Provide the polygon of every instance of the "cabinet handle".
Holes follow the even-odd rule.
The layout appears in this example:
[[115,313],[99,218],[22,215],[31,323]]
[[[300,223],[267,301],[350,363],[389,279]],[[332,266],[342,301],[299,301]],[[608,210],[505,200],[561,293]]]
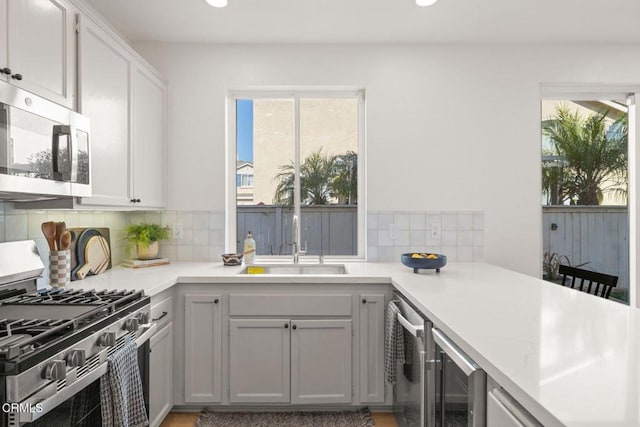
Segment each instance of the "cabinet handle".
[[286,329],[288,329],[289,325],[287,324],[285,324],[284,327]]
[[163,318],[168,315],[168,312],[167,311],[163,311],[161,315],[157,318],[151,320],[153,321],[157,321]]
[[219,299],[216,298],[214,301],[214,304],[218,304],[219,303]]
[[297,327],[298,326],[294,325],[293,324],[292,329],[296,330],[294,329],[297,329]]
[[363,298],[362,301],[363,304],[366,304],[367,302],[366,298]]
[[22,80],[23,78],[24,77],[20,74],[15,74],[11,76],[13,77],[12,78],[16,80]]
[[0,72],[4,74],[9,75],[12,73],[11,69],[7,67],[6,67],[2,69],[0,69]]
[[134,199],[130,199],[131,204],[132,203],[135,203],[137,201]]

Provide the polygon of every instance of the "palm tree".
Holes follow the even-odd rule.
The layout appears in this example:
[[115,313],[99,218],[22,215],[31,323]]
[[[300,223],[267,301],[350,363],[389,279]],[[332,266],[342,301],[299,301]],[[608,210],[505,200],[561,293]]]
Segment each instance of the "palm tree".
[[[308,156],[300,166],[300,187],[301,203],[309,205],[323,205],[328,204],[332,195],[332,191],[331,180],[335,173],[337,156],[333,155],[323,156],[321,147],[319,149]],[[292,161],[291,163],[280,167],[280,171],[274,179],[278,182],[274,197],[274,204],[287,205],[293,205],[294,193],[294,165]]]
[[[324,155],[321,147],[304,159],[300,167],[300,187],[301,203],[308,205],[327,205],[333,200],[337,200],[339,204],[354,204],[357,199],[357,153],[350,151],[343,155]],[[290,164],[281,166],[278,173],[274,179],[277,183],[274,198],[274,204],[283,205],[293,205],[294,193],[294,165],[291,161]]]
[[570,200],[572,204],[583,205],[599,205],[603,194],[607,192],[620,192],[626,194],[627,178],[627,125],[626,116],[619,118],[613,125],[620,131],[613,135],[607,135],[608,128],[606,120],[608,112],[594,114],[584,118],[577,112],[570,112],[568,108],[561,106],[556,109],[556,118],[543,127],[543,132],[551,138],[553,145],[552,152],[547,153],[560,159],[560,170],[555,173],[543,173],[543,186],[549,186],[552,180],[559,180],[560,204],[564,200]]

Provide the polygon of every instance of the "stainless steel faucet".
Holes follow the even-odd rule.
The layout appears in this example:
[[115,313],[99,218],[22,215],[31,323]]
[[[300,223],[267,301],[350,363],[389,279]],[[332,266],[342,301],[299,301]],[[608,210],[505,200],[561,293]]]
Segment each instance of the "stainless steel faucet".
[[293,215],[292,245],[293,261],[294,265],[299,263],[299,244],[298,221],[298,215]]

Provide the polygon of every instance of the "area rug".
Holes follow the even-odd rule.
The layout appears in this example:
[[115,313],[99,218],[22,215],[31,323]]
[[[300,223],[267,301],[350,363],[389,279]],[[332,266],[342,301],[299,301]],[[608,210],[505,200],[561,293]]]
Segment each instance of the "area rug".
[[196,427],[320,427],[375,427],[370,411],[366,408],[358,411],[348,411],[298,412],[239,412],[205,411],[200,414],[196,422]]

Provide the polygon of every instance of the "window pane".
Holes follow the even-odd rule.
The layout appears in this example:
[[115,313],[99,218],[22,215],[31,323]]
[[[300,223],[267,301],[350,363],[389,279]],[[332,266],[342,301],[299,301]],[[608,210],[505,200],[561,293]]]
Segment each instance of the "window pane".
[[624,100],[544,100],[542,104],[542,192],[543,236],[543,274],[545,279],[558,282],[558,268],[560,264],[569,265],[618,277],[618,283],[610,298],[628,303],[629,276],[628,153],[627,132],[628,108]]
[[258,255],[274,255],[291,253],[293,195],[294,113],[294,104],[292,99],[244,99],[236,101],[236,135],[237,153],[236,172],[237,176],[236,199],[237,221],[237,249],[241,252],[248,230],[253,232]]
[[344,255],[357,255],[358,229],[357,224],[358,130],[358,103],[356,98],[300,99],[300,138],[301,222],[301,249],[306,250],[307,254]]

